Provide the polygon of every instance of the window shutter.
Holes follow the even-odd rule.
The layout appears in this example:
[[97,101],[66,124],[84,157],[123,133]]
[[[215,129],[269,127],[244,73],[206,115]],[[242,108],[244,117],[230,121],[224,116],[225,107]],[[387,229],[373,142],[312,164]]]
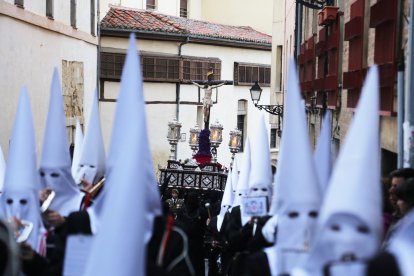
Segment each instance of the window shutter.
[[90,11],[90,21],[91,27],[90,25],[91,30],[91,34],[95,36],[96,34],[96,30],[95,32],[96,27],[95,20],[95,0],[91,0]]
[[70,13],[70,18],[71,26],[74,28],[76,28],[76,0],[71,0]]
[[[220,59],[210,58],[187,57],[183,59],[177,56],[150,55],[142,54],[141,57],[141,61],[143,73],[143,80],[146,81],[169,82],[183,82],[188,83],[193,80],[207,80],[207,73],[209,68],[213,68],[214,72],[214,79],[217,80],[221,79],[221,63]],[[121,53],[115,53],[101,52],[100,61],[101,66],[100,71],[100,75],[101,79],[116,80],[120,80],[125,58],[125,54]]]
[[187,4],[187,0],[180,0],[180,17],[182,17],[187,18],[188,16]]
[[234,85],[242,85],[249,86],[253,85],[255,81],[258,81],[260,85],[266,87],[270,86],[270,71],[271,69],[269,65],[252,64],[235,62],[234,65]]
[[147,0],[146,9],[148,9],[152,10],[156,9],[156,5],[155,1],[157,0]]
[[53,19],[54,15],[53,14],[53,0],[46,0],[46,16],[49,18]]

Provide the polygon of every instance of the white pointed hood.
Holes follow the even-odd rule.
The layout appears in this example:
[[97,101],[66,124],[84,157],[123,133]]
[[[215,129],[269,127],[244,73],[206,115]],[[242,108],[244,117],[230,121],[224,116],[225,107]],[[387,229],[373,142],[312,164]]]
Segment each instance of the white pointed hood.
[[[155,216],[161,215],[161,206],[159,193],[156,179],[154,173],[148,138],[146,134],[147,128],[141,69],[137,53],[135,36],[131,34],[129,42],[129,47],[122,74],[119,98],[118,97],[115,116],[113,124],[110,147],[106,164],[106,174],[108,178],[116,164],[124,161],[123,148],[131,144],[139,143],[146,146],[147,153],[143,154],[140,149],[141,158],[145,159],[145,164],[149,167],[148,172],[153,172],[148,176],[147,181],[140,181],[142,177],[136,179],[138,185],[147,198],[146,213],[146,224],[148,227],[147,235],[151,233],[153,220]],[[92,209],[97,214],[97,220],[91,223],[98,223],[102,207],[108,197],[107,195],[112,193],[112,184],[107,181],[103,192]],[[131,133],[132,131],[133,135],[125,135],[125,133]],[[117,187],[119,182],[113,184]]]
[[402,218],[399,226],[392,238],[389,246],[388,251],[393,254],[397,261],[400,271],[404,275],[414,275],[414,265],[413,261],[414,253],[414,239],[413,235],[414,231],[414,209],[413,209]]
[[257,128],[254,138],[252,142],[255,146],[251,151],[251,169],[249,179],[249,196],[266,196],[269,204],[271,199],[272,193],[272,179],[271,162],[269,142],[267,129],[264,116],[262,115]]
[[321,213],[321,222],[325,223],[331,216],[337,213],[347,213],[358,217],[368,224],[368,225],[374,233],[379,234],[382,228],[381,215],[381,206],[380,163],[379,124],[379,102],[378,69],[375,65],[368,72],[355,115],[354,119],[350,127],[337,161],[327,192]]
[[[152,227],[152,220],[148,219],[160,212],[160,199],[154,195],[158,194],[148,141],[144,98],[143,94],[141,74],[135,43],[135,36],[131,34],[129,42],[129,47],[123,71],[120,95],[119,95],[112,133],[111,145],[107,164],[110,168],[107,175],[105,203],[100,216],[100,226],[95,240],[93,244],[85,275],[145,275],[145,240]],[[105,248],[112,248],[106,251]]]
[[82,148],[81,156],[79,162],[80,167],[78,171],[78,176],[80,179],[84,179],[90,183],[95,183],[99,181],[104,175],[105,171],[105,153],[103,140],[99,113],[97,92],[95,91],[91,110]]
[[[154,181],[152,167],[148,163],[149,155],[148,144],[142,143],[146,134],[140,135],[136,128],[131,128],[130,131],[125,130],[124,134],[131,137],[135,137],[135,141],[118,148],[121,151],[123,158],[112,167],[111,173],[108,177],[106,185],[117,188],[109,190],[111,195],[105,198],[105,205],[101,217],[99,230],[94,239],[84,275],[145,275],[145,255],[146,247],[144,238],[148,229],[144,222],[146,214],[147,196],[143,191],[143,183]],[[142,129],[142,133],[145,133],[146,129]]]
[[274,206],[278,212],[277,249],[278,268],[280,274],[287,273],[289,274],[293,266],[297,265],[302,261],[313,241],[313,235],[316,225],[316,219],[322,199],[320,188],[313,162],[312,150],[309,141],[308,130],[306,116],[299,87],[295,64],[292,59],[289,61],[287,90],[285,99],[284,119],[276,181],[277,197],[278,206]]
[[320,203],[321,199],[321,195],[314,165],[312,152],[309,139],[305,110],[301,101],[301,97],[295,65],[292,58],[289,63],[287,90],[285,101],[285,105],[283,126],[277,172],[280,181],[278,189],[279,193],[279,203],[280,207],[285,207],[289,205],[307,203]]
[[233,164],[233,166],[227,177],[226,184],[221,203],[221,207],[220,212],[217,218],[217,230],[220,231],[224,218],[224,217],[227,212],[231,207],[234,200],[233,187],[232,182],[233,184],[233,176],[235,173],[238,174],[237,171],[236,159]]
[[[40,214],[38,193],[40,185],[39,177],[37,171],[36,159],[35,136],[31,109],[27,90],[23,88],[20,94],[20,98],[13,127],[9,150],[9,154],[5,177],[3,194],[0,198],[1,204],[1,212],[3,218],[17,217],[18,219],[33,222],[33,229],[27,241],[31,245],[33,249],[39,252],[43,226]],[[22,201],[27,201],[23,205]]]
[[323,122],[321,131],[316,148],[314,154],[315,166],[318,178],[322,193],[325,191],[328,185],[332,169],[331,141],[331,115],[329,110],[325,115]]
[[66,125],[66,121],[64,111],[63,99],[57,67],[55,68],[53,74],[50,94],[49,107],[44,136],[42,152],[42,158],[39,166],[46,168],[65,167],[71,167],[71,162],[67,138]]
[[57,69],[55,67],[52,81],[50,95],[48,115],[46,125],[43,144],[42,157],[39,170],[41,178],[42,186],[50,188],[57,193],[49,208],[58,212],[65,217],[71,212],[79,210],[83,195],[80,191],[75,183],[71,173],[71,161],[67,139],[66,124],[64,112],[63,98]]
[[3,191],[4,181],[6,166],[6,164],[1,146],[0,147],[0,192],[2,192]]
[[75,139],[73,156],[72,163],[71,172],[76,184],[80,183],[80,179],[78,176],[79,163],[82,149],[83,139],[84,139],[81,125],[80,124],[79,119],[77,119],[76,122]]
[[318,221],[318,235],[309,259],[304,268],[312,273],[321,273],[324,265],[328,262],[341,259],[352,254],[355,259],[369,259],[378,249],[382,234],[382,202],[380,176],[379,112],[379,92],[378,69],[374,64],[368,72],[357,108],[334,168]]
[[249,187],[249,180],[251,165],[250,139],[247,137],[245,141],[243,157],[243,163],[240,172],[236,189],[236,193],[232,207],[233,208],[241,205],[243,196],[247,196]]

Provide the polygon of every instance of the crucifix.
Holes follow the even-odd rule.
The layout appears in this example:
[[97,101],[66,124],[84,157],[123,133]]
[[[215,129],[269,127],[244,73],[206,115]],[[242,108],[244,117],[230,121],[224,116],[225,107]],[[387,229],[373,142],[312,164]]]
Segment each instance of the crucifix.
[[199,88],[204,90],[203,105],[203,111],[204,129],[208,129],[209,127],[210,113],[210,109],[213,105],[212,94],[213,89],[217,88],[224,85],[232,85],[233,83],[232,81],[222,80],[213,80],[214,74],[214,72],[212,68],[210,68],[207,73],[207,81],[205,80],[194,81],[190,81]]

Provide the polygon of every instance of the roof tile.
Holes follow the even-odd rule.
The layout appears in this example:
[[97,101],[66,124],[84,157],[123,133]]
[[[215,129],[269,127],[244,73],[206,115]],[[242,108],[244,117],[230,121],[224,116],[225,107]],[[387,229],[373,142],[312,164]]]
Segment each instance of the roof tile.
[[214,38],[263,44],[271,44],[271,36],[257,31],[250,27],[244,26],[233,26],[213,23],[161,14],[154,11],[141,10],[111,6],[110,10],[103,19],[101,23],[101,29],[112,29],[145,31],[166,33],[187,34],[204,38]]

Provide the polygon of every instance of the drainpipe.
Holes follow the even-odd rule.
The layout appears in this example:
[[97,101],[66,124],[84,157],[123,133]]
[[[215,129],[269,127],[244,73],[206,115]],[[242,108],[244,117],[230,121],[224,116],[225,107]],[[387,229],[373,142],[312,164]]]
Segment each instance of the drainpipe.
[[100,25],[100,0],[98,0],[96,1],[97,13],[97,35],[98,39],[97,54],[97,68],[96,72],[97,76],[96,81],[96,88],[98,95],[98,100],[99,102],[100,88],[100,58],[101,44]]
[[[179,121],[180,111],[180,79],[176,84],[176,120]],[[179,44],[178,51],[178,55],[181,59],[182,55],[182,46],[188,43],[189,41],[189,36],[187,36],[185,40]],[[177,160],[177,158],[178,144],[175,151],[175,160]]]
[[399,0],[398,3],[398,11],[399,19],[397,29],[398,30],[397,45],[396,44],[398,62],[397,67],[397,99],[398,103],[397,112],[397,127],[398,131],[397,138],[397,151],[398,155],[397,164],[397,168],[402,168],[403,166],[404,154],[403,143],[403,133],[404,111],[404,72],[405,68],[404,59],[404,51],[402,48],[402,30],[404,14],[403,5],[403,0]]
[[[177,121],[179,121],[180,107],[180,81],[176,83],[176,117]],[[189,36],[187,36],[185,41],[184,41],[179,44],[178,51],[178,55],[181,59],[182,55],[182,46],[188,43],[189,41]]]
[[397,137],[398,157],[397,168],[402,168],[403,166],[404,154],[403,141],[403,133],[404,111],[404,71],[405,67],[404,60],[403,51],[404,50],[400,49],[400,56],[399,61],[397,66],[398,70],[397,77],[397,96],[398,104],[397,115],[398,133]]
[[[303,5],[298,2],[296,2],[296,6],[295,23],[295,49],[294,58],[297,63],[297,57],[298,57],[300,53],[300,49],[302,32],[302,10],[303,10],[302,6]],[[297,65],[298,67],[298,62]]]
[[414,71],[412,67],[414,63],[414,46],[413,42],[414,30],[414,0],[410,0],[410,17],[408,29],[408,43],[407,48],[408,52],[407,63],[407,80],[405,90],[405,107],[404,130],[404,167],[414,167],[414,105],[414,84],[413,80],[414,76]]

